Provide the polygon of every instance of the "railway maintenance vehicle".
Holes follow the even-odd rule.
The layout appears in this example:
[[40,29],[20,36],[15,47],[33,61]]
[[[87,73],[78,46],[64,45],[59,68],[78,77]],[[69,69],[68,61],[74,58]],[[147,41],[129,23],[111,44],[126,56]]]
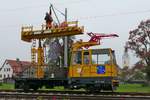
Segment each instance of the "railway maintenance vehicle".
[[[69,61],[67,58],[67,62],[68,66],[58,67],[57,66],[55,71],[47,75],[46,72],[48,71],[47,69],[48,63],[46,63],[45,58],[45,50],[44,41],[48,38],[54,38],[67,36],[82,35],[84,32],[84,27],[82,26],[78,26],[78,21],[73,21],[69,22],[65,20],[65,21],[62,23],[66,25],[58,25],[57,27],[53,26],[49,29],[47,29],[45,25],[42,25],[41,29],[36,29],[32,26],[26,26],[22,27],[21,32],[21,40],[26,41],[24,42],[32,43],[31,52],[31,66],[24,71],[21,76],[22,77],[16,77],[15,80],[15,88],[18,89],[22,89],[26,91],[31,89],[36,90],[42,88],[43,86],[46,88],[53,88],[56,86],[63,86],[64,88],[71,89],[80,89],[82,88],[88,91],[97,91],[104,90],[113,91],[119,86],[118,73],[118,68],[115,55],[115,51],[110,48],[91,49],[92,46],[99,46],[100,44],[100,40],[104,38],[114,37],[118,37],[118,35],[116,34],[106,34],[93,33],[91,32],[86,34],[92,38],[89,41],[85,42],[81,40],[74,43],[72,45],[70,49],[69,56],[70,54]],[[64,61],[66,60],[65,58]]]

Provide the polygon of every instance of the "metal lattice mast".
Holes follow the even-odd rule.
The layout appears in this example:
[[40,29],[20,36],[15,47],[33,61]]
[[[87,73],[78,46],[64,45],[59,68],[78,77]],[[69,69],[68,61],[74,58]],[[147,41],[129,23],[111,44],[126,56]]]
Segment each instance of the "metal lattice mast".
[[34,66],[36,63],[36,39],[33,39],[32,41],[31,54],[31,61]]

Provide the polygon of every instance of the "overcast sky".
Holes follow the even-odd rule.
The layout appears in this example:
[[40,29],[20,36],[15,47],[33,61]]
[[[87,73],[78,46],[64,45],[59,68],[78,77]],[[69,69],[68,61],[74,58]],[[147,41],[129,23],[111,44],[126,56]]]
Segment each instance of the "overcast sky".
[[[44,18],[45,12],[49,10],[48,9],[51,2],[57,9],[58,9],[63,12],[64,8],[68,8],[68,20],[78,20],[80,23],[80,25],[84,25],[85,28],[85,32],[109,33],[116,33],[120,36],[117,38],[102,40],[102,45],[99,47],[109,47],[113,48],[116,52],[117,61],[120,66],[122,65],[122,57],[124,48],[123,48],[126,41],[127,41],[129,34],[128,36],[129,31],[137,27],[140,22],[140,21],[144,20],[149,19],[150,15],[150,0],[1,0],[0,5],[0,64],[2,64],[5,60],[6,59],[13,59],[20,58],[20,60],[30,60],[30,49],[31,45],[32,44],[21,41],[21,37],[20,33],[22,24],[23,25],[32,25],[36,26],[40,25],[44,22]],[[131,60],[131,64],[135,63],[136,62],[135,57],[134,58],[132,53],[130,56]],[[84,35],[82,38],[85,40],[88,40],[88,36]],[[81,36],[76,38],[78,39],[82,37]]]

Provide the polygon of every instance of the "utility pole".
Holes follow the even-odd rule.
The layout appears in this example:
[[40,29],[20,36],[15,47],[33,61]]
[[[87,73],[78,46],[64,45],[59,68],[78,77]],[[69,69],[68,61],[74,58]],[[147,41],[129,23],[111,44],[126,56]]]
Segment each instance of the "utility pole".
[[[64,67],[68,67],[68,37],[66,35],[64,38]],[[65,21],[67,24],[67,8],[65,8]]]

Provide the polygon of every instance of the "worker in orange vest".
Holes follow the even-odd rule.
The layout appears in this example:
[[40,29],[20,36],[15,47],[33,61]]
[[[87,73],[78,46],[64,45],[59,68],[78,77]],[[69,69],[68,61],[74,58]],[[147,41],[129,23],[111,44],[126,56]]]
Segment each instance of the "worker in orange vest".
[[46,12],[45,18],[44,18],[46,22],[46,29],[50,29],[52,26],[52,24],[53,20],[51,14],[51,10],[50,13]]

